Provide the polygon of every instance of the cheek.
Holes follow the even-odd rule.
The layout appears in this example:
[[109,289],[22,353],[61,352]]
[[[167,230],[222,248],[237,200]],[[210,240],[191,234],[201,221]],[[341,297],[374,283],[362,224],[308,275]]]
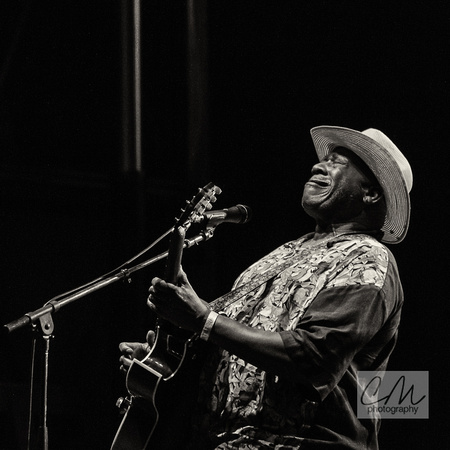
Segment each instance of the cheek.
[[363,191],[361,185],[357,176],[345,175],[342,174],[342,176],[336,175],[335,179],[334,188],[337,196],[341,198],[345,197],[349,197],[351,199],[358,199],[363,197]]

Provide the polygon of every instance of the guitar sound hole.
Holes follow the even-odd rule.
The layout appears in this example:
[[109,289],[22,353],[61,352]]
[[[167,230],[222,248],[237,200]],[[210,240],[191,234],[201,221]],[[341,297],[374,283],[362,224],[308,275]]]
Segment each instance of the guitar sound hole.
[[173,356],[181,360],[182,359],[184,355],[185,347],[186,342],[182,342],[173,336],[168,334],[167,339],[167,352]]

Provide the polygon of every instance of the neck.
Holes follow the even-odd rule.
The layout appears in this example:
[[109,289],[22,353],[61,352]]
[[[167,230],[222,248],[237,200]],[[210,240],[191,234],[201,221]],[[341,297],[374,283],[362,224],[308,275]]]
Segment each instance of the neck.
[[373,234],[375,230],[370,230],[358,222],[347,222],[345,223],[340,223],[323,225],[319,223],[317,223],[312,239],[317,241],[325,239],[342,234],[359,232],[364,233]]

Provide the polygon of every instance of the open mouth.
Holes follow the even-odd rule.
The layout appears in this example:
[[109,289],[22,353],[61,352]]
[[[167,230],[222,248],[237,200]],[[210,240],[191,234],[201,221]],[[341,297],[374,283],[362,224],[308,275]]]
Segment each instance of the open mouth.
[[329,180],[317,177],[312,177],[312,178],[308,180],[307,184],[313,184],[322,187],[328,187],[330,184]]

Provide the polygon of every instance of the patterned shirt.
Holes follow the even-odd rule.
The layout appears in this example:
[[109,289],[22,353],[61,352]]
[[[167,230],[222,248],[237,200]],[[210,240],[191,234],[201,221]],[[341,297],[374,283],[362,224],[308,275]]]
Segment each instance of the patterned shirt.
[[298,373],[288,380],[254,366],[222,349],[216,359],[211,358],[204,374],[201,402],[206,408],[202,411],[196,447],[202,448],[201,440],[205,439],[205,448],[230,449],[290,449],[331,448],[376,449],[379,424],[374,420],[359,420],[356,416],[356,370],[384,370],[396,341],[403,295],[394,257],[385,246],[369,235],[348,233],[315,245],[308,235],[279,247],[246,270],[235,282],[234,289],[247,283],[286,260],[292,261],[292,265],[224,309],[223,314],[235,320],[263,330],[280,333],[287,352],[297,365]]

